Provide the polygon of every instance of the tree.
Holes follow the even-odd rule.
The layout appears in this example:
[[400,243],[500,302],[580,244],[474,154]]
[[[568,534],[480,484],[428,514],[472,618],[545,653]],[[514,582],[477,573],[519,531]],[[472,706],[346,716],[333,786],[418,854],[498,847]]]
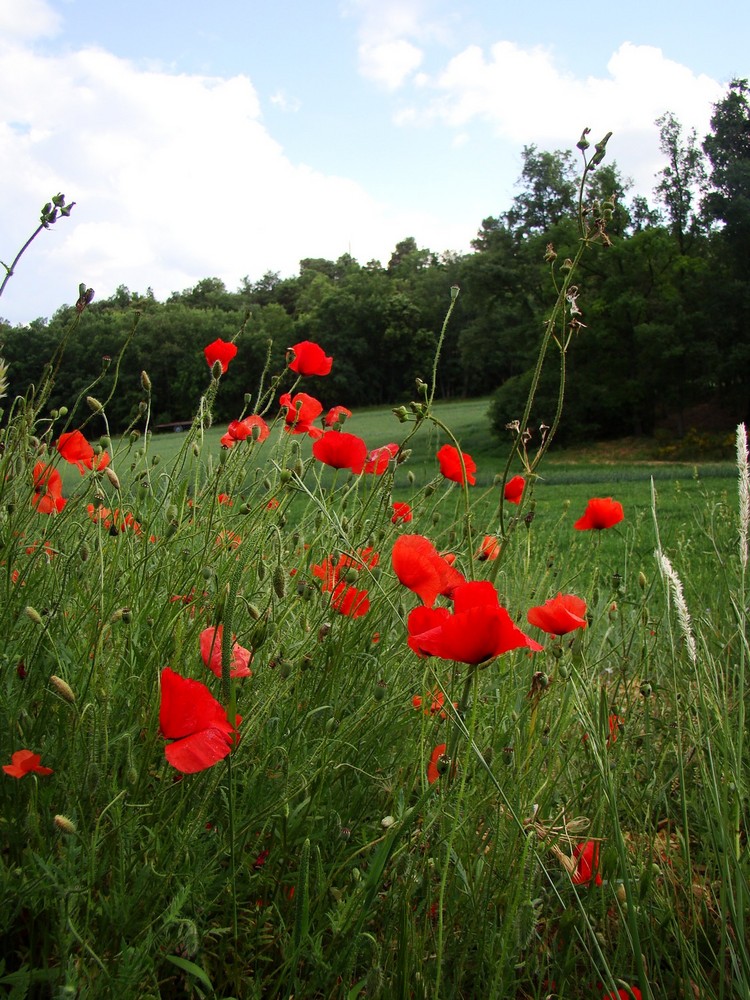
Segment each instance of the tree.
[[710,218],[724,223],[726,237],[735,252],[746,258],[750,247],[750,106],[747,101],[750,90],[746,79],[735,79],[730,83],[728,92],[722,101],[715,104],[710,124],[711,132],[704,140],[703,148],[711,164],[710,182],[713,189],[705,198],[704,205]]
[[521,236],[527,236],[532,233],[544,233],[563,219],[571,217],[575,213],[576,196],[575,166],[572,151],[538,152],[536,145],[524,146],[522,154],[523,166],[519,182],[523,189],[515,198],[512,207],[505,215],[505,220],[510,230]]
[[670,230],[678,243],[681,253],[685,253],[691,242],[702,230],[701,221],[693,206],[699,195],[704,191],[706,182],[706,170],[702,152],[698,145],[694,128],[684,139],[681,123],[670,111],[655,120],[660,129],[660,148],[668,163],[659,173],[660,180],[655,189],[656,198],[665,206]]

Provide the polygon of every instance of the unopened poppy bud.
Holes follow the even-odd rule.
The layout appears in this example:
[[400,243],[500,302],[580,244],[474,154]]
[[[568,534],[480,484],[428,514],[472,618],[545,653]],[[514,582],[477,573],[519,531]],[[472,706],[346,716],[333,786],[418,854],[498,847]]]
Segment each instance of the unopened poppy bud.
[[221,377],[223,370],[222,366],[221,361],[217,359],[213,364],[212,369],[212,376],[214,380],[219,381]]
[[31,606],[27,606],[25,609],[25,613],[28,618],[34,623],[40,625],[44,625],[42,617],[36,609]]
[[396,464],[400,465],[408,460],[412,453],[412,449],[405,449],[399,452],[396,457]]
[[200,453],[200,448],[197,442],[194,441],[192,444],[192,452],[194,457],[199,457]]
[[251,403],[252,395],[251,393],[247,392],[244,395],[244,404],[247,406]]
[[403,423],[408,422],[409,418],[409,414],[405,406],[401,405],[401,406],[394,408],[392,411],[399,421]]
[[118,477],[114,470],[107,466],[104,471],[106,476],[115,489],[119,491],[121,488],[120,482]]
[[282,565],[279,564],[275,567],[272,579],[273,590],[280,599],[284,598],[286,594],[286,573]]
[[67,817],[61,814],[57,814],[54,818],[54,824],[58,830],[68,835],[72,835],[76,833],[76,827],[72,821]]
[[281,471],[279,476],[280,484],[284,485],[288,484],[291,479],[292,473],[290,469],[286,468]]
[[139,413],[144,415],[148,409],[148,405],[145,400],[140,400],[138,405]]
[[252,603],[248,602],[246,606],[246,609],[251,618],[256,621],[261,618],[261,613],[257,606]]
[[426,497],[430,497],[435,493],[436,489],[436,484],[433,482],[426,484],[424,491]]
[[433,511],[432,518],[432,523],[436,525],[437,524],[439,523],[441,515],[439,511],[435,510],[437,511]]
[[50,678],[50,684],[64,700],[71,704],[75,702],[75,695],[72,689],[65,680],[56,675],[52,675]]
[[143,369],[140,374],[140,382],[142,387],[145,392],[150,393],[152,388],[152,384],[148,373]]
[[102,403],[93,396],[86,396],[86,402],[90,409],[94,412],[101,412],[104,408]]
[[79,557],[82,562],[88,561],[90,554],[90,550],[87,543],[83,542],[79,549]]
[[67,407],[62,405],[59,409],[59,416],[62,417],[66,416],[69,412]]
[[415,482],[415,476],[414,472],[410,469],[407,473],[407,480],[410,486],[413,486]]
[[298,478],[302,478],[304,471],[304,464],[301,458],[298,458],[294,465],[293,470],[295,474]]
[[376,685],[373,693],[374,699],[377,703],[378,702],[382,701],[385,695],[385,682],[381,680]]
[[646,576],[643,571],[639,571],[638,578],[639,587],[643,590],[645,590],[648,582]]

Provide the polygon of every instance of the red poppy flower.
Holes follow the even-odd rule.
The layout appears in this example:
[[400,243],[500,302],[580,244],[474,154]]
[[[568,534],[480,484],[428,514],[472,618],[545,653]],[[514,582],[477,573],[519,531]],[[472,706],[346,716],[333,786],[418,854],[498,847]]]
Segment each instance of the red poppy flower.
[[331,599],[332,606],[342,614],[354,618],[361,617],[369,611],[370,605],[367,589],[359,589],[342,581],[334,588]]
[[165,746],[165,755],[168,762],[182,773],[195,773],[210,767],[227,756],[238,737],[237,727],[242,719],[237,715],[234,727],[228,720],[225,709],[213,696],[205,685],[198,681],[183,677],[166,666],[161,674],[160,730],[163,738],[174,741]]
[[216,361],[220,361],[222,373],[226,373],[230,362],[236,356],[238,349],[236,345],[219,338],[204,348],[204,354],[210,370],[214,368]]
[[634,1000],[642,1000],[642,994],[638,987],[630,986],[627,989],[623,988],[619,988],[616,993],[609,993],[601,999],[603,1000]]
[[49,466],[45,466],[42,462],[36,462],[33,471],[34,494],[31,500],[38,512],[45,514],[53,514],[61,511],[67,502],[62,496],[62,481],[60,473],[55,469]]
[[441,774],[439,767],[440,760],[445,755],[446,749],[446,744],[442,743],[434,748],[427,769],[427,775],[428,783],[432,784],[440,778]]
[[261,416],[251,415],[241,420],[230,421],[226,434],[219,440],[223,447],[230,448],[238,441],[242,441],[252,437],[259,442],[265,441],[270,432],[268,426]]
[[[419,710],[427,698],[430,700],[430,705],[423,710],[425,715],[439,715],[444,721],[447,717],[447,712],[444,708],[445,700],[445,695],[441,690],[437,689],[427,693],[426,698],[416,695],[411,699],[414,709]],[[453,707],[458,709],[458,703],[454,702]]]
[[525,480],[523,476],[517,475],[507,482],[504,489],[504,499],[510,503],[519,504],[523,494],[525,486]]
[[482,663],[513,649],[525,647],[537,651],[544,648],[518,629],[507,612],[499,603],[497,592],[489,581],[474,581],[459,585],[453,590],[454,613],[447,616],[438,625],[421,634],[414,635],[413,640],[421,651],[444,659],[473,664]]
[[593,498],[589,500],[583,516],[575,522],[574,528],[578,530],[602,530],[612,527],[624,519],[624,511],[621,503],[609,498]]
[[390,461],[398,454],[399,449],[399,445],[395,443],[390,443],[372,450],[369,454],[363,470],[367,474],[382,475],[386,470]]
[[311,436],[317,438],[321,437],[323,432],[319,429],[312,427],[312,423],[320,414],[323,408],[321,403],[313,397],[305,393],[298,393],[293,397],[288,393],[283,393],[279,399],[279,404],[282,408],[286,408],[285,421],[285,431],[296,434],[307,433]]
[[327,465],[337,469],[350,469],[353,473],[358,475],[362,472],[367,455],[367,448],[365,442],[355,435],[335,430],[329,430],[313,443],[312,451],[315,458]]
[[394,512],[391,518],[392,523],[396,524],[400,522],[403,523],[410,523],[413,519],[413,514],[411,506],[405,502],[393,502],[392,507]]
[[441,472],[444,477],[458,483],[464,483],[464,478],[461,463],[461,456],[463,459],[468,483],[474,485],[476,481],[475,477],[476,465],[472,458],[467,453],[461,453],[452,445],[446,444],[441,447],[436,456],[439,462]]
[[352,416],[352,412],[346,407],[338,405],[330,409],[325,418],[325,425],[328,427],[332,427],[335,425],[343,425],[346,419]]
[[138,536],[142,533],[141,525],[136,521],[132,512],[121,512],[118,507],[113,511],[105,507],[96,507],[92,504],[87,504],[87,511],[91,519],[96,522],[100,521],[107,530],[112,534],[119,532],[124,532],[129,528]]
[[102,470],[110,463],[110,455],[105,452],[96,455],[93,448],[78,429],[71,432],[65,432],[60,435],[56,446],[58,451],[65,461],[77,466],[81,474],[85,474],[86,469]]
[[[200,636],[200,651],[204,664],[220,679],[222,675],[222,648],[223,624],[216,627],[210,627],[203,630]],[[233,638],[230,663],[230,677],[247,677],[252,676],[252,671],[248,668],[252,658],[252,652],[238,644]]]
[[577,861],[577,867],[572,876],[572,882],[577,885],[590,885],[593,881],[595,885],[602,885],[602,880],[599,870],[599,842],[590,840],[574,846],[573,856]]
[[410,611],[407,620],[407,628],[408,632],[407,645],[420,657],[426,657],[432,655],[421,648],[419,641],[421,636],[441,626],[444,621],[450,617],[450,612],[446,607],[435,608],[423,606],[418,606]]
[[478,558],[483,561],[497,559],[501,551],[501,546],[497,537],[493,535],[485,535],[477,555]]
[[359,550],[357,556],[351,556],[346,553],[341,553],[335,563],[332,558],[327,557],[319,564],[313,564],[311,568],[314,575],[323,581],[321,589],[325,592],[333,590],[344,576],[351,570],[357,574],[366,568],[373,568],[379,563],[379,554],[370,546]]
[[3,765],[2,770],[8,775],[18,779],[23,778],[26,774],[35,773],[44,776],[54,773],[52,769],[41,765],[41,756],[29,750],[25,749],[12,753],[12,763],[8,765]]
[[561,636],[577,629],[587,628],[586,613],[586,604],[584,600],[572,594],[564,595],[558,593],[557,597],[547,600],[543,606],[532,607],[527,614],[527,619],[530,624],[536,626],[549,634]]
[[233,506],[233,501],[229,495],[225,493],[219,493],[217,497],[218,502],[220,505]]
[[438,595],[451,596],[454,588],[466,581],[463,575],[452,567],[444,557],[440,556],[434,546],[426,537],[419,535],[401,535],[394,544],[392,552],[392,562],[394,570],[400,582],[419,596],[427,607],[432,607]]
[[288,365],[289,369],[302,376],[324,376],[330,373],[333,361],[333,357],[327,357],[321,347],[314,342],[303,341],[286,350],[294,353],[293,359]]

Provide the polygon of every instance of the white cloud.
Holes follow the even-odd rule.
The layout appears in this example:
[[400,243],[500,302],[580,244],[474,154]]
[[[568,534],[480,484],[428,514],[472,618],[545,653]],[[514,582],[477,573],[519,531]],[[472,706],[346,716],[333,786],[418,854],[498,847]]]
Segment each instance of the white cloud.
[[4,223],[0,256],[7,261],[33,228],[42,203],[59,190],[77,202],[70,219],[62,219],[32,247],[5,292],[0,312],[15,322],[50,314],[57,305],[75,300],[78,283],[84,280],[102,298],[122,283],[139,292],[151,286],[159,298],[214,274],[234,288],[245,274],[256,280],[268,269],[294,274],[302,256],[336,257],[350,250],[359,259],[386,258],[396,240],[427,221],[414,213],[397,215],[368,195],[359,184],[291,162],[263,125],[259,100],[250,80],[243,75],[228,79],[145,71],[100,49],[85,49],[52,59],[16,46],[0,62],[0,170],[6,180],[0,190],[0,214]]
[[426,81],[423,73],[408,105],[399,109],[394,116],[397,124],[415,126],[438,122],[463,134],[471,124],[487,123],[497,136],[519,145],[533,142],[548,147],[572,148],[584,126],[591,126],[597,138],[611,129],[615,134],[616,159],[626,165],[640,190],[650,193],[654,173],[662,166],[654,120],[666,111],[672,111],[687,129],[695,127],[700,136],[708,130],[712,104],[721,98],[723,86],[708,76],[695,74],[686,67],[665,57],[659,48],[624,42],[609,59],[607,77],[579,77],[558,68],[552,51],[541,47],[525,49],[510,41],[498,41],[487,52],[475,44],[451,58],[444,68]]
[[364,76],[384,86],[391,91],[401,86],[405,80],[422,62],[423,54],[421,50],[406,40],[400,39],[373,44],[364,44],[359,47],[360,69]]
[[270,103],[276,107],[281,111],[285,113],[297,113],[301,108],[301,102],[298,98],[289,96],[282,90],[278,90],[271,95],[269,99]]
[[61,25],[61,17],[49,7],[45,0],[0,0],[0,35],[5,41],[37,38],[52,36],[58,33]]

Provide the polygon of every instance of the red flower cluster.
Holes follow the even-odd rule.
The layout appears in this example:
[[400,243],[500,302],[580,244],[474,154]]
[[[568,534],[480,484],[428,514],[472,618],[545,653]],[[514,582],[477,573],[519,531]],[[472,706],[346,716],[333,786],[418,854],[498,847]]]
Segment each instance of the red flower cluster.
[[90,517],[94,522],[101,522],[106,530],[113,534],[124,532],[129,528],[138,536],[142,533],[141,525],[136,521],[132,512],[121,512],[118,507],[113,511],[105,507],[96,507],[92,504],[87,504],[87,510]]
[[[220,679],[222,675],[222,650],[223,624],[205,629],[200,634],[200,651],[204,664]],[[247,677],[252,676],[252,671],[248,668],[252,658],[252,652],[238,644],[233,637],[230,664],[230,677]]]
[[561,636],[577,629],[583,629],[587,627],[586,614],[586,604],[584,600],[574,595],[563,595],[559,592],[556,597],[546,601],[544,605],[531,608],[527,614],[527,619],[530,624],[538,627],[549,634]]
[[209,368],[212,369],[218,360],[221,365],[221,370],[223,374],[227,372],[229,364],[237,354],[238,349],[234,343],[226,342],[219,338],[204,348],[204,354]]
[[35,773],[44,776],[54,773],[52,769],[41,765],[41,756],[26,749],[13,752],[11,764],[2,766],[2,770],[8,775],[17,779],[23,778],[26,774]]
[[411,506],[405,502],[392,502],[393,514],[391,518],[392,523],[410,523],[413,519],[413,514]]
[[404,535],[399,537],[393,546],[392,555],[393,568],[400,582],[417,595],[427,607],[431,608],[439,595],[450,597],[456,586],[465,582],[464,576],[449,563],[445,557],[441,556],[430,541],[424,535]]
[[379,555],[371,546],[361,550],[355,558],[343,552],[335,563],[329,556],[320,564],[314,564],[311,568],[314,576],[322,580],[321,591],[331,593],[331,605],[342,614],[356,618],[366,614],[370,606],[369,598],[367,589],[359,589],[351,583],[363,569],[375,567],[379,561]]
[[642,993],[638,987],[630,986],[627,988],[619,988],[616,993],[607,993],[601,1000],[634,1000],[642,1000]]
[[441,447],[436,456],[439,462],[441,474],[447,479],[460,483],[464,483],[464,476],[461,461],[463,459],[468,484],[475,485],[476,464],[468,454],[458,451],[454,446],[446,444]]
[[330,373],[333,361],[333,357],[327,357],[321,347],[314,342],[304,341],[286,349],[293,354],[293,359],[287,364],[290,370],[304,377],[309,376],[324,376]]
[[251,415],[240,420],[231,421],[228,426],[227,431],[221,438],[220,442],[223,447],[230,448],[234,446],[235,442],[243,441],[251,437],[260,442],[264,441],[269,436],[269,429],[263,418],[257,415]]
[[507,482],[504,488],[504,498],[507,502],[515,504],[520,504],[525,487],[525,481],[524,476],[516,475]]
[[526,647],[534,651],[542,650],[541,646],[518,629],[505,608],[500,605],[497,592],[489,580],[464,583],[454,588],[452,595],[454,610],[452,614],[445,609],[418,608],[411,612],[408,619],[409,645],[423,654],[435,655],[441,658],[476,665],[485,662],[513,649]]
[[501,545],[497,537],[493,535],[485,535],[476,557],[482,561],[493,560],[499,557],[501,550]]
[[575,522],[574,528],[578,530],[602,530],[612,527],[624,519],[624,511],[621,503],[609,498],[593,498],[589,500],[584,515]]
[[363,470],[366,474],[383,475],[387,468],[389,463],[398,453],[399,449],[399,445],[395,443],[390,443],[372,450],[369,454]]
[[81,475],[85,474],[86,469],[100,471],[108,466],[111,458],[107,452],[103,452],[96,456],[93,448],[79,430],[61,434],[56,445],[58,451],[65,461],[77,466]]
[[279,405],[286,409],[285,418],[285,430],[290,433],[299,434],[306,433],[315,438],[321,437],[323,432],[319,429],[312,426],[313,422],[321,413],[323,408],[321,403],[313,397],[305,393],[298,393],[293,397],[288,393],[283,393],[279,399]]
[[233,726],[229,721],[224,708],[201,682],[182,677],[166,666],[161,674],[160,730],[163,738],[174,741],[165,745],[165,755],[168,762],[182,773],[195,773],[208,768],[226,757],[238,739],[237,728],[242,719],[238,715]]
[[[447,712],[444,708],[445,700],[445,695],[440,689],[436,689],[428,693],[424,698],[419,695],[415,695],[412,699],[412,704],[415,710],[420,710],[426,699],[431,699],[429,707],[424,709],[424,715],[439,715],[442,720],[447,719]],[[458,703],[454,701],[453,708],[458,709]]]
[[62,480],[59,472],[50,466],[46,466],[41,462],[36,462],[33,471],[34,494],[32,498],[32,503],[41,514],[53,514],[62,511],[67,501],[62,495]]
[[577,861],[577,866],[572,878],[573,885],[589,885],[593,882],[597,886],[602,884],[602,878],[599,872],[599,845],[597,841],[588,840],[575,846],[573,850],[573,856]]
[[329,430],[313,443],[312,450],[314,457],[323,463],[337,469],[350,469],[355,475],[359,475],[363,470],[367,454],[367,448],[365,442],[355,435],[335,430]]

